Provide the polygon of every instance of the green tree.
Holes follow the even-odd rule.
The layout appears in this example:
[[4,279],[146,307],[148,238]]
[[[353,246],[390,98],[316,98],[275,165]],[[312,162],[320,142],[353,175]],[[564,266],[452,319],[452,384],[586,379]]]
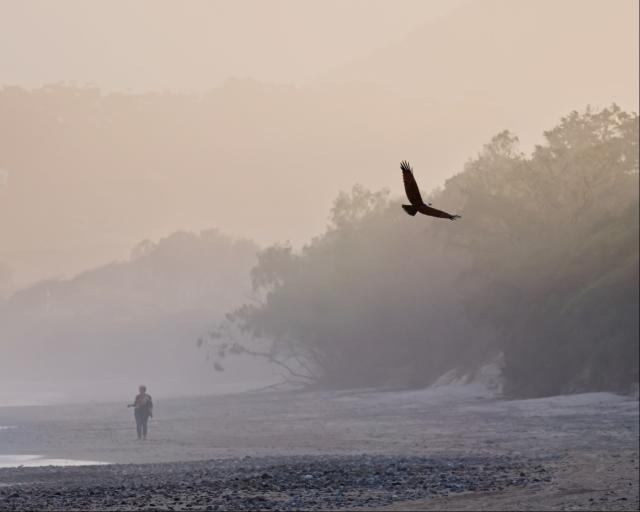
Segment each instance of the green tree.
[[517,137],[508,131],[497,134],[442,190],[431,195],[438,205],[462,212],[462,221],[454,223],[407,217],[386,192],[372,192],[358,186],[335,200],[326,231],[297,253],[287,246],[274,246],[262,252],[251,275],[256,299],[228,316],[221,353],[262,355],[286,368],[296,378],[329,386],[425,386],[450,369],[469,371],[502,352],[507,392],[524,397],[585,390],[622,390],[638,377],[638,117],[614,106],[598,111],[573,112],[545,135],[545,142],[528,157],[519,150]]

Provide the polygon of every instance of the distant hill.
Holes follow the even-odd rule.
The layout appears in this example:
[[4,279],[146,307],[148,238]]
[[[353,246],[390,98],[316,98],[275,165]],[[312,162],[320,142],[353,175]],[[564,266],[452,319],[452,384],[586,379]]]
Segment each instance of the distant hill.
[[118,258],[141,237],[157,237],[183,228],[200,230],[212,221],[226,232],[251,237],[263,245],[288,239],[298,246],[326,227],[326,207],[339,191],[360,183],[372,189],[387,187],[395,194],[402,194],[397,166],[402,157],[412,160],[425,191],[442,185],[495,134],[505,129],[518,133],[525,149],[542,140],[542,133],[565,113],[589,104],[604,107],[614,102],[627,110],[638,110],[637,2],[595,2],[584,0],[525,2],[489,0],[474,1],[408,35],[397,33],[398,43],[371,52],[299,86],[266,83],[249,79],[233,79],[203,94],[149,93],[145,94],[105,93],[99,89],[56,85],[33,90],[10,87],[0,89],[0,167],[7,179],[0,198],[0,260],[12,269],[14,286],[55,275],[68,276]]
[[17,293],[0,305],[0,338],[2,345],[0,376],[4,394],[9,390],[37,395],[45,391],[61,397],[88,398],[128,398],[140,382],[146,382],[156,394],[167,395],[216,392],[229,384],[228,375],[215,374],[201,351],[196,350],[196,339],[215,323],[228,308],[247,299],[249,270],[255,261],[257,245],[251,241],[229,238],[214,230],[199,233],[177,232],[157,242],[145,241],[136,247],[127,261],[112,263],[83,273],[71,279],[43,281]]

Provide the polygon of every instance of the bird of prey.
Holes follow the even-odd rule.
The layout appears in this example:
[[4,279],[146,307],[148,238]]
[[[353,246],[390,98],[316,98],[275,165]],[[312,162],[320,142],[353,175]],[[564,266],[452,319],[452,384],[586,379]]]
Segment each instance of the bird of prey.
[[405,190],[411,205],[402,205],[402,207],[409,215],[414,216],[419,212],[425,215],[453,220],[460,218],[460,215],[451,214],[431,207],[431,203],[425,204],[422,198],[410,164],[406,161],[402,161],[400,167],[402,171]]

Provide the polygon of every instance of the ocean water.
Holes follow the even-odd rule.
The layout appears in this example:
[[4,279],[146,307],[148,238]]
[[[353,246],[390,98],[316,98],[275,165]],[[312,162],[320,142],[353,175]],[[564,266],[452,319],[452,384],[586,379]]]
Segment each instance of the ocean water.
[[2,389],[4,390],[0,390],[0,407],[33,406],[63,403],[67,397],[61,393],[47,392],[42,392],[20,391]]
[[32,467],[43,466],[70,466],[93,465],[102,465],[106,462],[82,460],[47,458],[41,455],[27,454],[19,454],[17,455],[0,455],[0,468]]
[[[84,460],[53,458],[48,458],[42,455],[32,454],[0,454],[0,468],[32,467],[43,466],[69,466],[92,465],[98,465],[107,464],[107,462]],[[4,426],[0,425],[0,432],[15,428],[14,426]]]

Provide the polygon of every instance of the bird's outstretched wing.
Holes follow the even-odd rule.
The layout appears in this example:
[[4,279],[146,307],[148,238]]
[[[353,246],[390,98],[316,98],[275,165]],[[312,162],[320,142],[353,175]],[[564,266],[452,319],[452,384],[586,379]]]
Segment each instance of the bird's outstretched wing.
[[402,161],[400,167],[402,171],[405,190],[408,198],[411,204],[415,206],[419,206],[423,204],[423,202],[418,186],[413,174],[410,164],[406,161]]

